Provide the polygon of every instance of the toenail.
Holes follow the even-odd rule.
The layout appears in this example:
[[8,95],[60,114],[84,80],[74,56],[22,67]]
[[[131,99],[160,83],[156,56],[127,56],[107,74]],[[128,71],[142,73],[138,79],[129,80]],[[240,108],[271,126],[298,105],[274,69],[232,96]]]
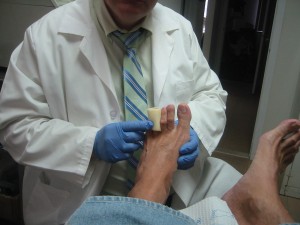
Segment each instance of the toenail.
[[186,113],[186,108],[184,107],[183,106],[180,110],[181,113]]

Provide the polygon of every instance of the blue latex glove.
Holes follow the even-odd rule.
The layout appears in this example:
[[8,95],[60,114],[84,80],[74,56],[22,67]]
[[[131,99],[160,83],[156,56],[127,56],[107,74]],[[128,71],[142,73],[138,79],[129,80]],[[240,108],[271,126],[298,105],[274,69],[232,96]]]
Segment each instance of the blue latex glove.
[[199,139],[197,134],[193,129],[191,126],[190,131],[190,140],[187,142],[180,148],[179,153],[179,157],[177,161],[178,165],[178,169],[182,170],[186,170],[192,167],[193,167],[194,163],[200,152]]
[[142,147],[145,136],[144,132],[145,132],[153,128],[153,124],[151,121],[128,121],[124,122],[112,123],[105,126],[97,132],[95,139],[93,150],[98,158],[108,162],[114,163],[118,161],[128,159],[132,153]]

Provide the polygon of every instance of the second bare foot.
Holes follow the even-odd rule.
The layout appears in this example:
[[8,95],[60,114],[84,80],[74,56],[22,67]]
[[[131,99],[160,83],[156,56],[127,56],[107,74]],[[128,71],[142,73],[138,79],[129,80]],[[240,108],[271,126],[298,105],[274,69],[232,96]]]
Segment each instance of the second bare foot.
[[286,222],[293,222],[292,218],[284,207],[280,199],[278,191],[278,180],[279,174],[285,170],[288,165],[292,162],[299,149],[300,143],[300,121],[292,119],[290,120],[286,120],[281,123],[274,129],[261,136],[255,157],[249,169],[246,173],[236,185],[224,195],[223,200],[225,200],[235,216],[239,224],[243,225],[250,224],[262,225],[269,224],[278,224]]

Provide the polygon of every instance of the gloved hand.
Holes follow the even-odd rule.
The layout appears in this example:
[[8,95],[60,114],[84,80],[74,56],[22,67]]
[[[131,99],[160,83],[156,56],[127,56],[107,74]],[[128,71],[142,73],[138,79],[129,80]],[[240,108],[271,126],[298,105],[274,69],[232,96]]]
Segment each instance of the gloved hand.
[[124,122],[112,123],[105,126],[97,132],[95,139],[93,150],[97,157],[107,162],[114,163],[118,161],[128,159],[132,153],[142,147],[145,136],[144,132],[145,132],[153,128],[153,124],[151,121],[128,121]]
[[199,139],[197,134],[191,126],[190,131],[190,140],[187,142],[180,148],[179,153],[179,157],[177,161],[178,167],[178,169],[182,170],[186,170],[190,168],[194,165],[195,161],[198,156],[200,152]]

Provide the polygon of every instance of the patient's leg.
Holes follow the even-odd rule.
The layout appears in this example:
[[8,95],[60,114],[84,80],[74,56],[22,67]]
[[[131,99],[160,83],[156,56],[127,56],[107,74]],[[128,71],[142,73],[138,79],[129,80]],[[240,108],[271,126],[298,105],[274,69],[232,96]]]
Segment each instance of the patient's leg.
[[179,148],[189,140],[191,113],[187,104],[180,104],[177,111],[178,121],[178,125],[175,127],[174,120],[175,109],[173,105],[170,105],[162,109],[161,118],[161,132],[148,132],[144,148],[137,171],[136,184],[128,195],[130,197],[142,198],[143,199],[164,204],[168,196],[172,180],[173,174],[177,168],[177,161],[179,154]]
[[249,169],[239,182],[223,196],[223,200],[225,200],[236,218],[239,224],[254,224],[258,225],[263,224],[278,224],[286,222],[294,222],[282,203],[278,193],[278,178],[279,176],[293,160],[299,148],[300,142],[300,122],[297,120],[285,120],[274,129],[261,136],[255,157]]

